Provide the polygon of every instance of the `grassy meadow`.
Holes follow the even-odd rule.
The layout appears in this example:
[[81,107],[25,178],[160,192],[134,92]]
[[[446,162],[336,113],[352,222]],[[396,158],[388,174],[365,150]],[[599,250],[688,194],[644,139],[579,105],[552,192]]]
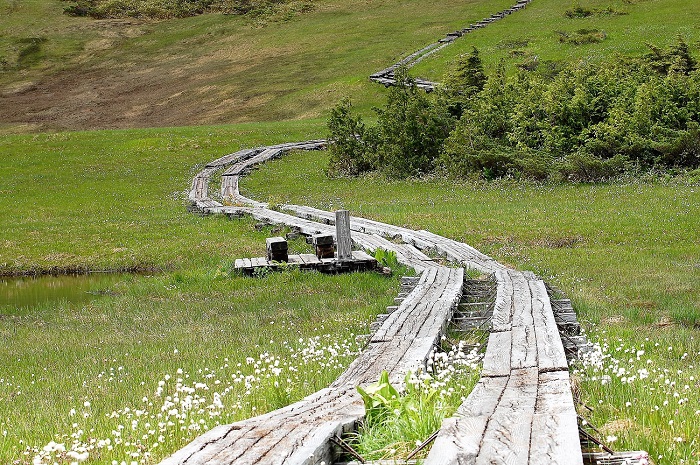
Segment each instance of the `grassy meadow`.
[[[274,233],[270,229],[256,230],[254,220],[204,217],[186,212],[185,196],[191,177],[202,164],[228,151],[269,142],[302,139],[314,135],[318,125],[280,124],[276,125],[96,132],[5,136],[2,157],[2,274],[74,271],[141,270],[147,274],[128,277],[105,290],[107,294],[78,307],[65,301],[29,308],[0,308],[0,463],[31,463],[36,452],[54,440],[71,444],[77,434],[88,445],[91,438],[104,444],[93,463],[130,458],[151,461],[176,450],[203,429],[278,407],[329,384],[352,358],[359,347],[354,335],[366,333],[370,320],[392,302],[398,287],[397,279],[373,274],[330,276],[296,272],[258,278],[230,277],[233,258],[264,255],[264,239]],[[162,407],[194,395],[184,388],[195,389],[205,413],[190,405],[189,416],[175,418],[167,413],[184,406]],[[308,245],[301,239],[289,245],[295,252],[308,252]],[[155,395],[166,376],[171,392]],[[226,410],[216,404],[210,390],[221,394]],[[281,370],[271,381],[264,374]],[[113,451],[103,442],[111,437]],[[141,421],[141,426],[131,428],[131,421]],[[282,386],[273,384],[280,375]]]
[[[210,15],[158,22],[139,20],[94,20],[60,15],[64,4],[58,0],[0,1],[0,275],[122,270],[146,273],[125,278],[84,306],[64,302],[28,308],[0,308],[0,463],[25,465],[37,454],[70,463],[89,453],[91,463],[153,463],[205,429],[274,408],[326,385],[359,350],[355,335],[366,333],[369,321],[393,300],[399,280],[371,274],[328,276],[293,272],[254,279],[228,275],[234,258],[262,255],[270,229],[258,230],[252,220],[200,216],[186,211],[186,194],[193,176],[208,161],[242,148],[325,136],[323,117],[341,96],[352,95],[354,105],[367,115],[382,99],[383,89],[368,82],[367,76],[451,31],[511,5],[505,0],[460,2],[318,1],[310,13],[260,24],[236,16]],[[601,184],[464,183],[434,179],[391,181],[376,177],[330,179],[323,175],[327,160],[325,153],[296,153],[260,168],[242,182],[243,194],[277,204],[290,202],[328,209],[348,208],[355,214],[413,228],[423,228],[470,244],[513,267],[532,270],[569,295],[598,350],[578,368],[583,401],[594,410],[586,414],[614,449],[649,451],[656,464],[700,464],[700,227],[700,185],[691,178],[656,177]],[[535,0],[524,11],[461,39],[415,68],[415,74],[439,80],[451,59],[477,45],[488,68],[504,58],[510,66],[530,60],[596,59],[615,53],[644,53],[646,41],[665,46],[680,32],[697,55],[700,30],[692,20],[700,11],[695,3],[678,0],[576,1]],[[584,28],[605,31],[604,41],[582,45],[560,42],[558,31],[570,33]],[[36,89],[48,88],[46,107],[24,107]],[[158,128],[38,133],[47,128],[91,129],[146,126]],[[590,16],[569,19],[564,12],[579,6],[594,11]],[[264,121],[229,125],[161,128],[162,126],[223,122]],[[107,97],[96,97],[91,88],[103,82]],[[77,458],[60,447],[78,443]],[[308,246],[299,240],[291,245],[300,252]],[[13,110],[29,116],[6,118]]]
[[[43,129],[122,128],[309,119],[323,117],[342,96],[351,94],[366,112],[380,99],[382,88],[369,82],[368,76],[450,31],[512,4],[510,0],[373,2],[326,0],[314,2],[314,10],[283,21],[272,19],[262,24],[240,16],[213,14],[158,22],[133,19],[94,20],[87,18],[73,18],[60,14],[66,3],[59,0],[0,0],[0,57],[4,57],[6,72],[0,73],[0,108],[9,115],[0,119],[0,129],[10,132]],[[39,23],[45,17],[56,18],[49,26]],[[38,89],[52,89],[39,96]],[[28,110],[15,112],[16,106]]]

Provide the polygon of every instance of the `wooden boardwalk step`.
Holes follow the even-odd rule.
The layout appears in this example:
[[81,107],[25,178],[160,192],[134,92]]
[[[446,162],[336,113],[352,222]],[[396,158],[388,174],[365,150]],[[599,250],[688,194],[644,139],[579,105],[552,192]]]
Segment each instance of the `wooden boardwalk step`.
[[388,370],[393,381],[401,380],[408,371],[424,365],[434,345],[439,339],[444,326],[460,297],[464,270],[440,267],[423,274],[408,300],[382,322],[382,340],[373,340],[368,349],[360,355],[329,389],[323,390],[285,408],[257,417],[230,425],[220,426],[204,434],[169,458],[163,461],[161,465],[259,463],[271,464],[294,463],[332,463],[330,437],[351,431],[364,414],[364,406],[355,386],[375,381],[383,370]]
[[[483,361],[482,380],[458,411],[456,418],[446,421],[425,464],[559,464],[574,465],[583,464],[576,418],[564,349],[558,333],[547,290],[543,282],[531,274],[512,271],[499,271],[495,274],[497,290],[493,319],[493,331],[490,335]],[[480,404],[485,403],[484,395],[489,389],[494,396],[483,409]]]

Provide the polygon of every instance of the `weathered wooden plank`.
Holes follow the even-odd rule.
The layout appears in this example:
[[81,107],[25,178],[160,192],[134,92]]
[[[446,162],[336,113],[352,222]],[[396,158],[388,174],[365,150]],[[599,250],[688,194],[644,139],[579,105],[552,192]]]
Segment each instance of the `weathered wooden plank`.
[[241,150],[237,152],[223,156],[218,159],[211,162],[207,163],[206,167],[209,168],[219,169],[223,167],[242,160],[249,158],[263,150],[259,148],[260,149],[247,149]]
[[221,193],[223,199],[227,199],[232,200],[236,198],[238,194],[238,184],[239,176],[222,176]]
[[513,370],[510,376],[505,390],[494,413],[490,418],[482,443],[481,451],[475,461],[476,465],[506,464],[511,465],[527,465],[529,460],[531,435],[538,381],[538,371],[536,367],[520,370]]
[[426,460],[424,465],[441,465],[446,464],[473,465],[479,452],[489,419],[494,413],[508,381],[508,377],[498,377],[496,378],[482,378],[477,384],[458,410],[455,417],[444,420],[439,434]]
[[300,254],[300,258],[306,266],[307,265],[314,265],[322,262],[320,260],[315,254]]
[[266,258],[264,257],[256,257],[258,258],[253,258],[251,259],[251,263],[253,267],[270,267],[274,265]]
[[528,368],[537,366],[537,348],[535,336],[535,330],[534,326],[514,326],[511,331],[512,337],[511,360],[511,369],[517,369]]
[[422,302],[429,301],[429,295],[435,291],[433,285],[438,277],[439,268],[429,270],[421,276],[421,280],[414,290],[410,293],[408,297],[401,302],[399,306],[399,310],[391,314],[378,331],[377,331],[371,340],[380,340],[392,338],[401,331],[406,321],[418,305]]
[[483,361],[482,373],[482,377],[509,376],[511,371],[511,356],[512,336],[510,331],[505,331],[501,332],[492,332],[489,337],[487,346]]
[[[231,441],[236,441],[255,428],[253,423],[247,425],[240,422],[229,425],[223,425],[216,427],[201,435],[169,457],[161,461],[159,465],[177,465],[186,463],[189,465],[197,465],[209,463],[215,456],[228,447]],[[242,439],[240,445],[244,445]]]
[[523,273],[511,271],[509,271],[513,284],[513,309],[512,326],[533,326],[533,315],[531,294],[528,281]]
[[336,230],[337,258],[340,260],[344,260],[352,258],[352,243],[350,225],[350,215],[348,210],[339,210],[335,212],[336,218],[335,224]]
[[537,343],[538,365],[541,371],[563,370],[567,370],[568,366],[565,354],[561,340],[551,307],[549,303],[549,298],[544,283],[540,280],[536,281],[530,281],[530,288],[532,295],[532,301],[535,335]]
[[356,260],[369,261],[376,261],[375,258],[363,251],[357,250],[356,250],[352,252],[352,258]]
[[341,437],[345,432],[349,432],[351,424],[354,427],[355,421],[332,421],[321,423],[318,427],[310,436],[295,444],[286,452],[290,454],[283,462],[288,465],[315,465],[323,463],[329,464],[333,464],[333,453],[330,438],[336,436]]
[[496,285],[496,296],[492,318],[492,327],[493,331],[507,331],[511,329],[512,325],[513,286],[512,280],[507,271],[499,270],[495,273]]
[[568,370],[555,372],[540,373],[536,405],[532,428],[533,432],[531,441],[530,460],[530,465],[582,465],[583,461],[578,432],[577,416],[572,397]]
[[425,318],[420,329],[416,332],[415,330],[411,332],[419,337],[438,336],[444,334],[446,329],[447,324],[451,319],[455,309],[462,295],[464,271],[461,267],[456,269],[448,269],[442,285],[443,290],[439,298],[434,301],[429,313]]

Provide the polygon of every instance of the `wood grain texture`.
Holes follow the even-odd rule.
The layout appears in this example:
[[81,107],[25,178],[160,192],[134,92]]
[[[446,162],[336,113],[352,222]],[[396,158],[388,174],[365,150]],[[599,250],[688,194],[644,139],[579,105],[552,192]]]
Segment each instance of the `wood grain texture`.
[[492,319],[492,330],[497,332],[500,331],[509,331],[512,327],[513,299],[513,283],[511,278],[507,271],[503,270],[499,270],[495,272],[496,288],[496,295]]
[[339,210],[335,212],[336,216],[336,220],[335,224],[336,228],[337,258],[340,260],[350,259],[352,255],[352,243],[350,225],[350,215],[348,210]]
[[546,289],[544,283],[538,280],[529,282],[532,296],[533,315],[536,338],[537,342],[538,366],[542,371],[567,370],[568,366],[565,354],[561,340],[551,307]]
[[510,331],[505,331],[501,332],[494,332],[489,335],[488,343],[483,361],[482,373],[482,377],[509,376],[511,371],[511,358],[512,336]]
[[538,371],[536,367],[520,370],[514,370],[509,378],[508,383],[494,413],[490,418],[484,436],[480,452],[475,461],[476,465],[506,464],[511,465],[527,465],[530,458],[530,443],[538,382]]

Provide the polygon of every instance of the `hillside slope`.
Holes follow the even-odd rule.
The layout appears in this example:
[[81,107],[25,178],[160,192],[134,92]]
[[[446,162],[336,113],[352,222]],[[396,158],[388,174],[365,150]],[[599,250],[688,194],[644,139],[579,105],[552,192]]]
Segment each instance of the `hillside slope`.
[[[376,101],[382,89],[368,82],[368,75],[449,31],[511,4],[511,0],[396,1],[319,0],[312,11],[284,21],[270,21],[261,26],[242,17],[216,14],[152,23],[136,20],[99,20],[63,17],[61,0],[33,0],[33,14],[19,7],[0,20],[1,43],[6,56],[28,48],[27,40],[40,37],[33,59],[18,65],[12,57],[0,77],[0,124],[6,127],[21,124],[34,128],[82,129],[169,126],[248,121],[268,121],[319,117],[343,95],[353,94],[368,107]],[[59,26],[43,26],[41,17],[56,16]]]
[[[259,22],[239,16],[215,14],[156,22],[134,19],[107,19],[74,18],[61,14],[66,3],[59,0],[0,0],[0,131],[153,127],[322,118],[342,96],[352,95],[354,105],[365,112],[381,101],[382,88],[369,82],[368,76],[444,35],[512,5],[514,0],[381,0],[317,0],[311,12]],[[695,52],[700,46],[700,26],[691,19],[700,15],[700,3],[677,0],[587,0],[579,2],[536,0],[522,11],[467,36],[415,67],[414,74],[440,81],[451,59],[477,45],[488,68],[503,59],[510,65],[528,66],[572,59],[598,59],[615,53],[638,54],[647,50],[646,42],[666,47],[679,33]],[[580,31],[590,31],[600,42],[572,43]]]

